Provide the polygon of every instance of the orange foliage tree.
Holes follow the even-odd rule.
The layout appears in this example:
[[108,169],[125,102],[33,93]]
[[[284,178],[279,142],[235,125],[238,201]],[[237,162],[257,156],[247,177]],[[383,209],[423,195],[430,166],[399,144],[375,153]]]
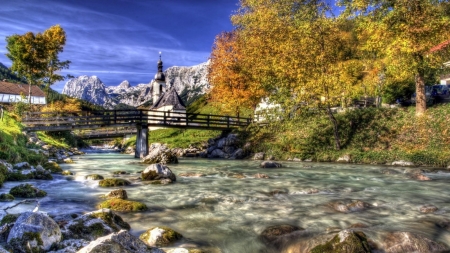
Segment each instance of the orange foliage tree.
[[239,46],[239,35],[237,30],[232,32],[224,32],[217,36],[213,48],[210,58],[210,62],[208,74],[208,79],[212,87],[209,92],[209,101],[223,112],[238,115],[245,108],[254,110],[263,95],[263,90],[253,84],[251,77],[248,73],[246,64],[242,60],[244,55]]

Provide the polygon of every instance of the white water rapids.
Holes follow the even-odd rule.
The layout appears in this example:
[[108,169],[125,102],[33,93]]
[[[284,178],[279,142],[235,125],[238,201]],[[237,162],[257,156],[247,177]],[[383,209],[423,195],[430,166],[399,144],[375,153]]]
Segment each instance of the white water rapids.
[[[113,176],[113,171],[122,170],[130,174],[119,176],[132,181],[133,185],[122,188],[127,191],[129,200],[141,201],[149,207],[149,211],[133,213],[121,213],[122,218],[132,226],[131,233],[138,236],[148,228],[161,225],[172,228],[191,240],[195,244],[220,248],[222,252],[262,252],[265,247],[257,237],[268,226],[280,224],[290,224],[320,233],[329,230],[347,228],[356,223],[366,224],[372,230],[418,232],[433,240],[450,245],[450,232],[435,225],[440,221],[450,221],[450,173],[439,172],[426,174],[432,181],[417,181],[409,178],[402,169],[382,166],[291,162],[281,162],[284,167],[273,169],[259,169],[260,161],[233,160],[180,159],[179,164],[169,164],[169,168],[178,176],[175,184],[163,185],[146,184],[138,179],[147,165],[141,164],[133,156],[115,153],[93,153],[73,157],[75,163],[62,165],[63,169],[69,169],[75,176],[54,175],[55,179],[50,181],[36,180],[30,182],[37,187],[48,192],[48,196],[41,199],[39,210],[50,214],[79,213],[95,210],[98,203],[103,200],[99,197],[115,188],[100,188],[97,181],[86,181],[85,176],[89,174],[99,174],[107,178]],[[341,213],[331,208],[328,203],[342,200],[360,200],[368,203],[372,206],[363,212]],[[419,208],[424,205],[433,205],[439,208],[437,212],[429,214],[420,213]],[[13,213],[31,210],[36,206],[23,204],[7,211]],[[6,182],[0,192],[7,193],[14,186],[25,182]],[[202,173],[205,177],[182,177],[178,174],[187,172]],[[253,177],[257,172],[269,175],[270,179],[258,179]],[[21,199],[14,202],[0,203],[0,209],[10,206]],[[397,173],[383,173],[387,169]],[[243,174],[244,178],[238,177]]]

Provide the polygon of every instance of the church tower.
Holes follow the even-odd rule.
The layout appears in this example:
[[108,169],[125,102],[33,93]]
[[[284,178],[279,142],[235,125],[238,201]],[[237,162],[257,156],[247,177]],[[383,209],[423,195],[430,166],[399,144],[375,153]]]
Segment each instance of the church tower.
[[153,103],[155,103],[161,95],[165,92],[166,86],[165,80],[165,76],[163,72],[163,63],[161,59],[161,51],[160,54],[160,59],[159,59],[157,67],[158,67],[158,71],[155,75],[154,79],[152,83],[152,95]]

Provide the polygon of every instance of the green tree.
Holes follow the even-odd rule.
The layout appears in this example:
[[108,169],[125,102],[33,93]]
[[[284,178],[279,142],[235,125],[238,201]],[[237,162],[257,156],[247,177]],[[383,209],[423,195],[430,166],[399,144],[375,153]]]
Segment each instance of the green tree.
[[68,68],[70,61],[60,61],[58,55],[62,51],[66,41],[65,31],[58,25],[56,25],[51,27],[43,33],[36,33],[28,32],[23,35],[15,34],[6,38],[7,44],[6,48],[8,52],[6,55],[12,62],[11,70],[20,78],[25,78],[30,86],[29,93],[29,103],[31,103],[31,85],[39,85],[44,84],[47,91],[49,86],[57,81],[64,80],[64,77],[56,73],[64,68]]
[[343,15],[348,18],[355,19],[359,25],[358,33],[366,40],[361,46],[362,50],[376,55],[375,60],[381,62],[384,67],[381,71],[387,82],[394,83],[405,82],[414,78],[416,94],[416,115],[420,116],[426,111],[425,80],[427,74],[438,71],[441,67],[446,52],[431,54],[430,49],[434,46],[448,39],[450,32],[449,0],[340,0],[340,4],[346,8]]

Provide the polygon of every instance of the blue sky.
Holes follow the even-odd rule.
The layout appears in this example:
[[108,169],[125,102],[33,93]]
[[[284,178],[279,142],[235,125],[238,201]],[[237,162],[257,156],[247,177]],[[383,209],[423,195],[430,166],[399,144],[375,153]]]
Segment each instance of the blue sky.
[[[60,56],[60,60],[72,60],[69,70],[63,70],[63,74],[70,74],[75,76],[86,75],[96,75],[108,86],[117,85],[124,80],[128,80],[132,85],[150,82],[156,72],[156,64],[161,50],[165,69],[171,66],[192,66],[207,61],[216,35],[223,31],[231,31],[233,28],[230,21],[230,16],[238,7],[239,0],[1,0],[0,11],[0,62],[9,67],[12,63],[6,56],[6,44],[5,37],[14,34],[23,34],[29,31],[36,33],[41,32],[56,24],[60,24],[67,33],[67,41],[64,51]],[[59,82],[52,87],[56,90],[61,91],[65,82]]]

